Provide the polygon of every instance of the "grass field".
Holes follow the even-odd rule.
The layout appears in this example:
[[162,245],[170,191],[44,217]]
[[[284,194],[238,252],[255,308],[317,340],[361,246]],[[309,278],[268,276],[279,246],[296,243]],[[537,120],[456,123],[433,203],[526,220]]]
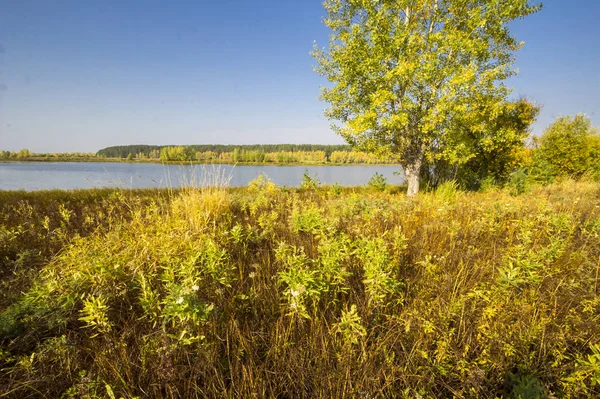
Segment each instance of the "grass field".
[[501,398],[600,397],[600,184],[566,181],[514,197],[505,189],[476,193],[460,192],[450,182],[413,200],[390,189],[324,187],[309,189],[282,189],[261,178],[246,188],[117,191],[105,190],[67,192],[0,192],[0,397],[21,398],[223,398]]

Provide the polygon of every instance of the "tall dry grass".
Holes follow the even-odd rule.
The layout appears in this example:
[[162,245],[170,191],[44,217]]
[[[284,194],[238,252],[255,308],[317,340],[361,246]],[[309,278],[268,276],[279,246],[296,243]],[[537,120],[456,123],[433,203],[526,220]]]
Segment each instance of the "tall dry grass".
[[309,188],[297,190],[280,189],[263,177],[247,189],[201,188],[174,194],[168,201],[140,204],[112,226],[72,240],[38,274],[30,288],[0,314],[0,396],[4,397],[309,398],[441,397],[496,398],[594,397],[600,395],[600,273],[600,185],[567,181],[516,197],[503,190],[467,194],[448,184],[415,200],[371,189]]

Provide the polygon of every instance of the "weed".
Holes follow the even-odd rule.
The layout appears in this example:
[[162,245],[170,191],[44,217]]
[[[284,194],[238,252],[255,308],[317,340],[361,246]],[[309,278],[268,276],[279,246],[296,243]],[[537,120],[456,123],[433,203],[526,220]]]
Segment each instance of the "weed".
[[302,176],[302,179],[300,187],[304,189],[311,190],[317,189],[320,185],[320,181],[317,176],[317,174],[311,177],[308,171],[308,169],[305,169],[305,171]]
[[510,194],[514,196],[520,195],[526,193],[529,189],[528,177],[527,173],[525,169],[519,169],[511,175],[509,180],[507,184],[510,190]]
[[375,173],[369,180],[367,186],[371,188],[376,191],[382,192],[385,191],[388,185],[387,180],[383,175],[379,173]]
[[412,199],[367,187],[345,188],[336,193],[330,188],[280,189],[263,176],[246,188],[192,187],[176,191],[110,191],[30,193],[0,193],[0,259],[3,290],[0,295],[0,397],[56,397],[173,398],[260,397],[562,397],[600,397],[600,365],[599,328],[600,188],[596,182],[568,180],[544,187],[532,187],[526,195],[512,196],[510,187],[475,193],[462,192],[452,182]]

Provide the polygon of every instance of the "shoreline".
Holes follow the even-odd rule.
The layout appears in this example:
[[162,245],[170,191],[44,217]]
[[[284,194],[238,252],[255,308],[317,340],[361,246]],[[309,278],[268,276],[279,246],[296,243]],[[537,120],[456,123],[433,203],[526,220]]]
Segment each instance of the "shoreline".
[[120,158],[97,158],[89,159],[57,158],[53,159],[49,158],[30,158],[26,159],[6,159],[0,160],[0,164],[23,163],[117,163],[140,164],[184,165],[216,165],[249,166],[395,166],[402,167],[398,164],[394,163],[302,163],[282,163],[260,162],[213,162],[191,161],[171,161],[149,160],[128,160]]

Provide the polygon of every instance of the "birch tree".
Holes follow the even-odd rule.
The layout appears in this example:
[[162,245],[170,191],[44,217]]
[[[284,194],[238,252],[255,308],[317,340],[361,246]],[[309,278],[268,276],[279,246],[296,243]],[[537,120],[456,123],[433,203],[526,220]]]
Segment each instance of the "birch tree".
[[396,159],[404,170],[408,183],[408,195],[415,195],[419,190],[419,177],[426,158],[434,156],[457,157],[456,162],[462,162],[472,155],[461,149],[460,130],[456,128],[456,121],[472,131],[486,129],[480,114],[497,115],[501,113],[510,91],[503,81],[517,72],[513,69],[514,53],[523,46],[510,33],[507,23],[538,11],[542,5],[531,4],[529,0],[326,0],[324,4],[326,12],[325,24],[332,31],[328,48],[314,48],[313,54],[317,61],[316,71],[328,79],[332,85],[322,88],[321,97],[331,105],[324,113],[333,123],[332,128],[353,146]]

